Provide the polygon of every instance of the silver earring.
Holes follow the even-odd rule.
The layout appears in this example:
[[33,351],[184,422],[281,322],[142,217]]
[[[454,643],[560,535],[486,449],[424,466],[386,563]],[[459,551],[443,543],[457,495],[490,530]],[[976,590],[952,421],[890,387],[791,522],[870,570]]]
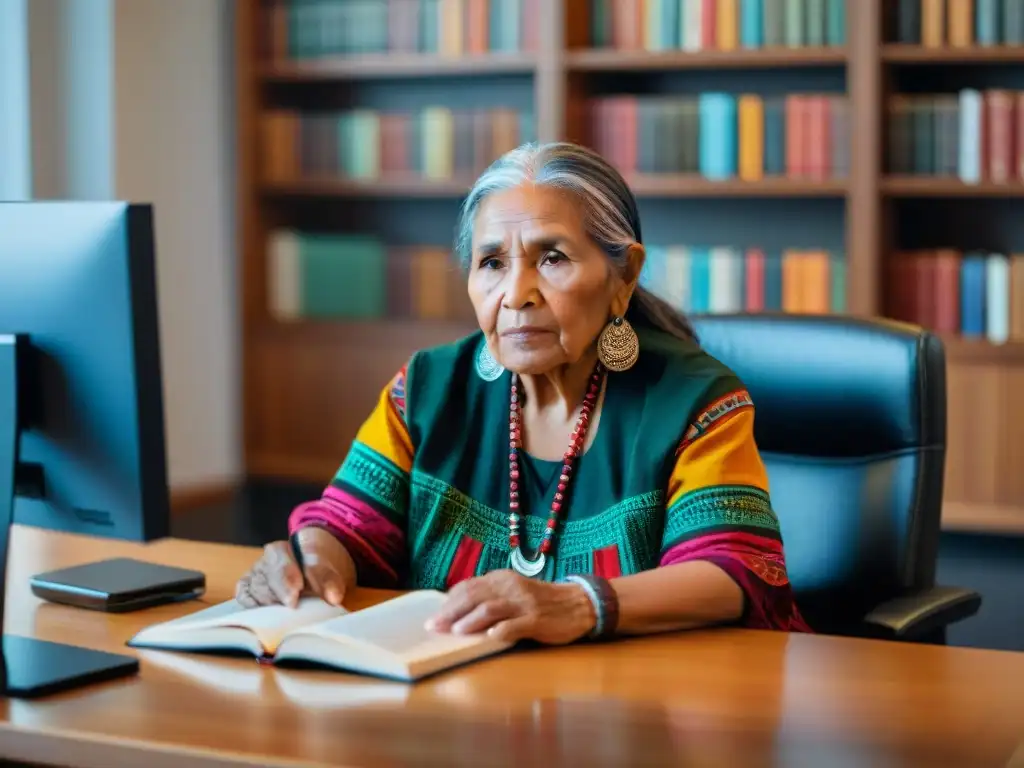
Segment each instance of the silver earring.
[[492,382],[501,377],[505,370],[495,359],[492,355],[486,343],[480,347],[475,360],[475,366],[478,376],[485,381]]
[[631,325],[624,317],[616,316],[604,329],[598,339],[597,349],[599,360],[608,370],[618,372],[627,370],[635,364],[639,355],[639,339]]

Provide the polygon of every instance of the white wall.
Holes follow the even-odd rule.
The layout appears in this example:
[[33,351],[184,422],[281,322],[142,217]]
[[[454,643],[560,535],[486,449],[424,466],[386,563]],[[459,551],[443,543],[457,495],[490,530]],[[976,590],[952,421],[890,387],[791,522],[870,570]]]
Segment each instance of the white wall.
[[27,200],[31,194],[30,131],[28,118],[29,96],[28,13],[27,0],[0,0],[0,200]]
[[232,0],[114,0],[115,184],[117,198],[153,202],[156,216],[160,312],[170,482],[175,489],[209,486],[236,479],[241,469],[239,361],[239,332],[236,317],[236,250],[234,222],[233,166]]
[[239,376],[235,289],[232,43],[232,0],[0,0],[0,198],[77,199],[121,199],[155,204],[161,333],[169,478],[173,490],[202,489],[237,480],[241,469]]
[[114,198],[114,99],[112,34],[114,11],[113,0],[33,0],[29,5],[29,48],[30,52],[32,196],[37,199],[107,200]]

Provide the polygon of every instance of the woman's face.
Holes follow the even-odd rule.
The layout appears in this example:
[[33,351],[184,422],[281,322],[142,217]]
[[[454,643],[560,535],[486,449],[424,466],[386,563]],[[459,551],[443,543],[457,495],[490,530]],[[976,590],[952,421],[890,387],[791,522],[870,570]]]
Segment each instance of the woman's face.
[[528,184],[489,196],[479,209],[474,226],[468,292],[492,354],[505,368],[520,374],[543,374],[559,366],[575,363],[587,353],[610,317],[624,314],[643,261],[643,249],[638,246],[631,251],[626,274],[620,274],[603,252],[587,236],[578,202],[566,191]]

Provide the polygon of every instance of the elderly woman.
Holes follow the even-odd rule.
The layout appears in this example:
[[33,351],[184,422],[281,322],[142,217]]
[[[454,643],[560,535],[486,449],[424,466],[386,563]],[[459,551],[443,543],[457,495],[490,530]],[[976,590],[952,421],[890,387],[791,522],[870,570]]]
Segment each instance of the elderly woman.
[[296,508],[289,519],[290,542],[273,542],[237,588],[242,604],[296,603],[300,592],[312,592],[337,605],[352,585],[447,590],[446,605],[430,623],[436,632],[488,632],[503,639],[566,643],[585,637],[646,633],[724,623],[805,632],[788,582],[778,521],[770,503],[766,473],[753,436],[754,404],[735,374],[701,350],[685,318],[637,284],[645,258],[636,200],[621,176],[597,154],[574,144],[523,145],[497,160],[479,179],[463,205],[456,244],[480,330],[450,345],[418,351],[385,387],[333,481],[319,499]]

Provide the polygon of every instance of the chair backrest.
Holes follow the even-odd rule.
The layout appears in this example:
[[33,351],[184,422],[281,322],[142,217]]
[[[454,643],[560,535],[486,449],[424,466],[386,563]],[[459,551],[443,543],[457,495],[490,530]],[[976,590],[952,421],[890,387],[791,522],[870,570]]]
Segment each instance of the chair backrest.
[[768,470],[773,505],[780,520],[790,576],[801,610],[814,628],[829,632],[849,632],[873,606],[906,590],[933,586],[940,528],[946,437],[945,351],[940,338],[916,326],[881,320],[771,314],[702,316],[691,318],[702,347],[742,378],[756,407],[755,435]]

